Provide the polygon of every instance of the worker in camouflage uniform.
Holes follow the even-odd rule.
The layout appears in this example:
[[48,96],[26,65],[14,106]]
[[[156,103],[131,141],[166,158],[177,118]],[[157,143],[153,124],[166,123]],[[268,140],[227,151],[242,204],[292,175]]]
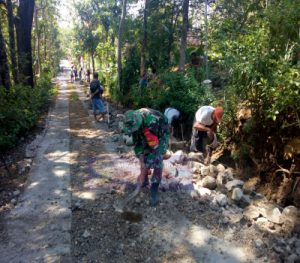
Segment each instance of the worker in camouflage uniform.
[[139,158],[141,171],[137,181],[138,183],[137,188],[141,188],[147,186],[149,183],[148,174],[151,168],[154,171],[151,179],[151,204],[154,206],[158,204],[158,188],[161,180],[163,167],[163,155],[167,152],[169,136],[168,121],[164,115],[158,111],[147,108],[143,108],[138,110],[133,110],[125,112],[125,119],[123,132],[126,135],[132,136],[132,142],[136,156]]

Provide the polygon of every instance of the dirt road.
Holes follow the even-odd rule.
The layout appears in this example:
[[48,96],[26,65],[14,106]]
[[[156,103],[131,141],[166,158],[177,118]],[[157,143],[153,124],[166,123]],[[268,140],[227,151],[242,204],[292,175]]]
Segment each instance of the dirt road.
[[[255,239],[255,230],[243,232],[246,236],[238,240],[233,237],[234,231],[243,231],[234,226],[222,221],[222,211],[204,200],[196,201],[191,198],[188,192],[180,191],[166,191],[160,193],[161,204],[155,208],[149,206],[149,190],[144,190],[129,207],[129,213],[120,214],[114,210],[113,204],[132,190],[132,183],[120,180],[117,173],[118,159],[125,158],[129,149],[122,146],[116,127],[116,121],[109,130],[106,123],[95,123],[89,109],[89,103],[82,87],[78,85],[67,85],[65,76],[60,76],[60,92],[55,106],[49,114],[48,129],[39,149],[32,168],[29,182],[16,207],[8,213],[2,221],[5,236],[1,238],[0,253],[0,262],[170,262],[267,262],[264,254],[259,255],[248,238]],[[242,229],[251,227],[246,224],[237,226]]]

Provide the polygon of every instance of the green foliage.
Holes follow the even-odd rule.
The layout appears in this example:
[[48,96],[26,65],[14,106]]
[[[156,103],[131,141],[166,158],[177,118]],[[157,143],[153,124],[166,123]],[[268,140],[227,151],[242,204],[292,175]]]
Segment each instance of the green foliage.
[[[246,160],[249,155],[263,162],[268,160],[271,164],[275,159],[282,160],[284,141],[297,135],[300,126],[299,119],[300,107],[298,102],[300,81],[299,70],[296,54],[299,50],[299,43],[298,32],[300,19],[299,12],[299,1],[278,1],[270,3],[265,7],[248,1],[237,2],[233,0],[226,1],[220,0],[223,5],[219,15],[215,14],[211,26],[211,54],[216,63],[215,69],[225,77],[225,114],[222,126],[223,135],[231,138],[235,145],[235,149],[232,153],[232,157],[238,160],[242,159]],[[253,117],[245,122],[240,122],[242,129],[236,130],[237,120],[236,116],[240,106],[250,108]],[[275,145],[270,140],[283,143]]]
[[10,91],[6,92],[4,89],[0,89],[0,149],[3,150],[14,146],[20,137],[36,124],[37,121],[48,100],[50,95],[53,91],[51,83],[49,80],[43,78],[38,81],[38,85],[34,88],[21,86],[12,87]]
[[158,76],[158,78],[150,81],[147,88],[142,88],[136,84],[131,87],[130,93],[126,102],[136,108],[145,107],[149,107],[163,111],[166,107],[176,107],[183,115],[187,125],[190,125],[199,106],[210,104],[214,99],[209,90],[199,84],[199,82],[195,79],[192,71],[188,71],[184,73],[172,72],[166,72]]

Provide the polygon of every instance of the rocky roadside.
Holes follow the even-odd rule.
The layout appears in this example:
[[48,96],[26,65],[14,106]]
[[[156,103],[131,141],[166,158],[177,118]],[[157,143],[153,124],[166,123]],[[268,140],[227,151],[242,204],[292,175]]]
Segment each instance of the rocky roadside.
[[[94,123],[89,112],[89,102],[84,93],[85,87],[72,88],[69,100],[70,137],[70,165],[72,199],[71,208],[72,212],[71,237],[71,262],[275,262],[300,262],[300,247],[299,210],[295,207],[278,207],[256,191],[255,185],[251,181],[245,182],[236,177],[234,169],[215,162],[208,166],[203,165],[203,155],[184,152],[184,143],[175,143],[174,152],[169,152],[169,159],[165,161],[164,177],[160,189],[160,205],[154,208],[149,206],[149,189],[145,189],[127,208],[126,212],[122,214],[116,212],[113,205],[132,191],[138,171],[138,166],[130,148],[124,146],[118,129],[122,124],[122,109],[111,108],[111,124],[108,128],[106,123]],[[32,159],[43,135],[42,134],[26,147],[26,157],[17,168],[20,173],[25,174],[31,167]],[[21,190],[14,189],[9,196],[15,196],[15,205]],[[13,200],[9,206],[14,206]]]
[[[203,164],[203,158],[202,154],[188,153],[183,151],[169,152],[170,157],[161,187],[161,204],[156,208],[149,207],[148,194],[147,188],[128,208],[128,214],[119,215],[113,210],[113,205],[116,200],[123,198],[130,190],[135,181],[138,166],[133,166],[135,161],[129,148],[123,146],[122,140],[117,128],[122,125],[122,110],[116,110],[112,108],[112,125],[110,129],[106,128],[105,124],[98,124],[104,131],[97,141],[84,139],[84,143],[89,145],[86,153],[90,153],[90,161],[85,163],[85,170],[81,167],[81,177],[89,177],[81,183],[81,187],[87,187],[97,193],[94,201],[82,200],[73,204],[74,215],[78,215],[78,220],[85,224],[72,224],[77,226],[74,247],[76,262],[88,261],[97,262],[183,262],[179,260],[190,262],[198,262],[199,257],[194,255],[189,247],[172,241],[171,236],[181,236],[178,232],[179,222],[184,221],[186,225],[204,227],[212,233],[214,238],[224,240],[234,246],[243,245],[250,257],[245,261],[254,262],[296,262],[300,261],[299,210],[295,207],[291,206],[283,208],[267,201],[265,197],[256,192],[255,185],[235,178],[234,170],[216,162],[208,166]],[[119,165],[122,161],[133,165],[129,168]],[[126,178],[127,182],[122,185],[116,178]],[[98,149],[106,149],[100,155]],[[103,156],[110,155],[106,162]],[[223,254],[229,258],[225,251],[220,250]],[[88,100],[84,107],[88,109]],[[83,146],[78,146],[82,153]],[[90,175],[86,175],[86,171],[90,171]]]

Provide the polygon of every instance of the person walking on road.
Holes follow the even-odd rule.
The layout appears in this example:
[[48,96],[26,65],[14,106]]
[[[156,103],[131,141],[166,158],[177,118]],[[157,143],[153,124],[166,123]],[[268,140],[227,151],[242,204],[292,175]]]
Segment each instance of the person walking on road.
[[205,161],[206,164],[209,164],[212,153],[212,150],[216,148],[218,144],[216,136],[217,128],[218,124],[221,122],[223,115],[223,110],[220,106],[215,108],[211,106],[203,106],[198,109],[195,115],[195,119],[193,125],[193,129],[191,139],[191,145],[190,150],[194,152],[198,152],[199,151],[203,153],[206,158]]
[[166,152],[168,147],[169,134],[168,121],[166,117],[161,112],[148,108],[140,108],[142,109],[127,111],[125,114],[125,118],[123,132],[126,136],[131,136],[131,143],[134,147],[135,154],[140,162],[140,174],[137,180],[137,192],[139,192],[142,187],[146,187],[149,183],[148,174],[150,173],[150,169],[153,169],[150,192],[151,192],[151,205],[155,206],[159,203],[158,194],[158,188],[162,178],[163,162],[163,156]]
[[99,121],[99,119],[97,119],[97,111],[98,111],[102,118],[104,120],[106,113],[103,101],[102,100],[103,88],[98,79],[98,73],[94,73],[93,75],[93,79],[90,84],[90,94],[92,102],[94,117],[96,121]]

